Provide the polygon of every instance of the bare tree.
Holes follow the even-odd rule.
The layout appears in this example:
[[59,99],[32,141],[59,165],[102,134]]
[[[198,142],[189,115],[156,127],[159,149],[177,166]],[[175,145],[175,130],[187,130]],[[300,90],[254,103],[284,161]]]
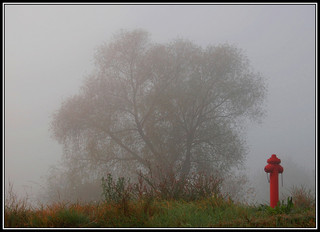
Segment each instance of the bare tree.
[[52,124],[54,137],[64,145],[66,158],[84,161],[93,165],[106,165],[110,168],[115,167],[122,173],[138,170],[152,172],[158,179],[170,173],[184,179],[193,172],[219,173],[221,175],[242,162],[246,153],[245,142],[241,135],[242,127],[247,119],[254,120],[261,118],[263,111],[261,107],[266,88],[261,75],[251,70],[248,60],[240,49],[227,44],[202,48],[189,41],[179,39],[167,44],[157,44],[150,42],[148,32],[139,30],[128,32],[123,31],[117,34],[110,43],[101,45],[97,50],[95,57],[96,71],[86,80],[78,94],[66,100],[55,114]]

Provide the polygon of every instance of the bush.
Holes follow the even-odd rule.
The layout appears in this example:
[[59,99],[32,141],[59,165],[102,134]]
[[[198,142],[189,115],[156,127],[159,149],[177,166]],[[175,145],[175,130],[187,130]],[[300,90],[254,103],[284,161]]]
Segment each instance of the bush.
[[72,209],[61,209],[61,210],[57,212],[54,216],[48,216],[49,222],[49,224],[52,224],[54,228],[55,227],[61,227],[65,228],[76,227],[81,227],[89,223],[89,218],[85,215]]
[[288,197],[287,199],[287,203],[285,203],[282,199],[281,203],[280,200],[277,205],[273,208],[267,205],[261,205],[256,209],[259,211],[263,211],[267,212],[267,213],[272,215],[277,214],[288,214],[293,210],[294,206],[292,199],[292,197]]
[[5,205],[4,209],[5,213],[4,216],[5,224],[10,226],[11,227],[15,227],[20,224],[24,224],[29,220],[28,217],[29,213],[31,210],[31,208],[28,202],[28,198],[19,199],[19,197],[14,193],[13,188],[13,184],[9,182],[9,187],[7,192],[5,195]]
[[131,187],[130,182],[128,179],[127,181],[122,177],[117,179],[117,181],[114,181],[111,174],[108,174],[106,179],[102,178],[102,185],[103,193],[102,193],[105,199],[105,201],[113,203],[119,203],[123,201],[125,199],[129,200],[131,196],[130,197]]
[[138,181],[139,182],[132,184],[129,179],[125,180],[123,177],[119,178],[115,181],[109,173],[106,179],[102,178],[102,182],[103,194],[105,201],[113,203],[123,203],[128,201],[131,199],[141,199],[145,198],[149,199],[157,198],[165,200],[177,200],[192,201],[197,200],[215,195],[216,196],[221,195],[220,190],[221,180],[212,176],[208,176],[200,173],[192,175],[192,176],[183,180],[178,179],[173,175],[169,175],[165,177],[160,181],[156,181],[139,172]]
[[173,176],[169,176],[161,181],[158,185],[155,185],[158,192],[159,192],[160,198],[169,200],[173,199],[176,200],[181,199],[185,201],[191,201],[198,200],[209,197],[213,195],[220,195],[220,188],[221,180],[212,176],[208,176],[202,173],[197,173],[199,174],[194,174],[187,178],[183,180],[178,179]]
[[310,208],[314,206],[315,202],[315,196],[310,189],[308,191],[305,186],[301,185],[300,187],[293,186],[290,192],[292,196],[294,205],[299,208],[304,209]]

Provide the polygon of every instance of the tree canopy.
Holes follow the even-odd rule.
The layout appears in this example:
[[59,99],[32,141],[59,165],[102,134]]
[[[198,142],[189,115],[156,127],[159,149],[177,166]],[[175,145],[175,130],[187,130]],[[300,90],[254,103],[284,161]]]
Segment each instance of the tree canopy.
[[67,99],[55,114],[52,123],[53,135],[64,146],[65,158],[72,160],[78,160],[94,166],[103,165],[107,173],[114,169],[123,174],[138,170],[145,172],[151,172],[158,177],[172,173],[179,178],[184,178],[195,172],[218,173],[222,175],[243,161],[246,154],[245,140],[242,135],[242,127],[247,120],[259,120],[263,114],[262,104],[266,93],[266,88],[261,75],[253,71],[243,51],[235,46],[225,44],[203,48],[187,40],[178,39],[166,44],[153,43],[150,39],[148,32],[142,30],[120,31],[109,43],[104,43],[96,50],[95,59],[96,70],[86,79],[79,93]]

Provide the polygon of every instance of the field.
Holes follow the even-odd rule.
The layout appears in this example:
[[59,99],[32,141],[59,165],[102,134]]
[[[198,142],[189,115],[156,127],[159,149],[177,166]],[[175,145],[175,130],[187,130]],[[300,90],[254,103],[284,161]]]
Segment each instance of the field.
[[205,199],[192,202],[188,202],[175,200],[140,200],[135,202],[131,202],[112,204],[105,202],[97,204],[86,204],[76,203],[72,204],[58,203],[36,209],[29,209],[22,205],[17,205],[13,208],[7,208],[5,211],[5,227],[26,228],[99,228],[111,227],[122,228],[128,227],[139,228],[148,228],[159,227],[164,228],[171,227],[175,228],[186,227],[202,228],[213,227],[221,227],[225,228],[234,227],[254,227],[258,228],[281,227],[302,227],[315,228],[315,208],[302,209],[294,205],[286,204],[281,205],[273,209],[266,205],[252,206],[237,204],[230,201],[212,197]]
[[234,201],[229,197],[220,193],[217,188],[219,183],[213,179],[206,181],[198,178],[191,187],[180,189],[176,187],[179,183],[155,186],[162,192],[147,191],[141,180],[139,185],[126,184],[124,179],[113,180],[110,175],[102,185],[105,199],[97,203],[78,203],[58,202],[34,208],[27,204],[27,200],[18,200],[13,192],[9,192],[9,197],[5,202],[4,228],[189,228],[231,228],[235,227],[246,228],[316,228],[316,210],[314,198],[305,188],[293,188],[292,194],[286,201],[282,201],[274,208],[264,205],[251,205]]

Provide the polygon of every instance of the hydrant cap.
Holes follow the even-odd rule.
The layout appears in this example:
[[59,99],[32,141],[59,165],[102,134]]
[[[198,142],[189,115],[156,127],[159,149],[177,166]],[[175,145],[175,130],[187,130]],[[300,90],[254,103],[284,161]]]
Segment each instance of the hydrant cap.
[[283,168],[280,164],[281,160],[277,158],[275,154],[273,154],[267,161],[268,165],[265,166],[264,171],[268,173],[277,172],[277,173],[281,173],[283,172]]
[[271,159],[270,157],[267,161],[267,163],[272,164],[280,164],[281,162],[281,160],[277,158],[275,154],[272,154]]

